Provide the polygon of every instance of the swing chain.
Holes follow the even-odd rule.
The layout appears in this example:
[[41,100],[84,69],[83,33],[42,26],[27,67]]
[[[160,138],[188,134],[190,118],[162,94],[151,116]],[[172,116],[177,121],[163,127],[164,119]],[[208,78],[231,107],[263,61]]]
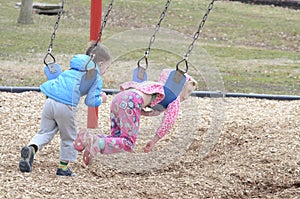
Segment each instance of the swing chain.
[[[88,67],[89,63],[94,60],[95,56],[95,54],[91,54],[89,59],[85,66],[85,70],[83,71],[87,72],[89,70]],[[94,62],[95,67],[93,68],[96,68],[96,63]]]
[[94,47],[96,46],[101,39],[102,35],[102,31],[103,31],[108,19],[108,17],[113,7],[114,0],[112,0],[108,7],[108,9],[105,16],[104,17],[101,27],[100,31],[98,35],[98,37],[94,45]]
[[62,0],[62,5],[60,10],[57,16],[57,20],[54,26],[54,31],[51,37],[50,43],[48,49],[48,53],[51,54],[54,40],[56,35],[55,35],[58,28],[60,19],[63,13],[65,0]]
[[179,70],[179,65],[184,62],[186,68],[184,73],[186,73],[188,70],[188,61],[187,61],[189,56],[191,52],[194,47],[194,44],[196,40],[197,40],[204,25],[208,17],[208,15],[212,9],[213,8],[213,4],[215,0],[212,0],[208,7],[206,12],[201,21],[197,30],[194,34],[192,43],[189,46],[187,51],[182,60],[178,62],[176,66],[176,70]]
[[52,63],[55,63],[55,57],[51,54],[53,46],[53,44],[55,37],[56,32],[58,28],[60,19],[63,13],[65,0],[62,0],[62,3],[60,11],[58,12],[57,19],[54,26],[54,30],[51,36],[50,43],[48,48],[47,53],[44,58],[44,64],[48,66],[48,64],[46,62],[47,57],[49,56],[51,57],[53,61]]
[[161,23],[166,15],[168,9],[171,2],[171,0],[167,0],[166,5],[165,3],[165,7],[163,11],[160,16],[159,21],[156,26],[153,34],[150,39],[150,41],[148,47],[147,47],[143,57],[139,59],[137,64],[139,68],[141,66],[140,63],[144,58],[145,60],[146,65],[145,69],[149,68],[148,67],[148,60],[147,58],[150,53],[150,51],[151,47],[155,40],[156,33],[159,31]]
[[216,0],[212,0],[207,9],[207,10],[200,23],[198,29],[194,34],[192,43],[190,44],[186,53],[184,56],[184,59],[187,60],[193,48],[194,48],[194,44],[195,42],[198,38],[200,34],[201,30],[203,27],[207,19],[209,14],[213,7],[213,5],[215,1]]
[[156,26],[153,34],[150,39],[149,45],[148,46],[145,52],[145,57],[148,57],[149,53],[150,53],[151,45],[154,43],[156,34],[159,30],[160,29],[160,25],[164,18],[167,12],[169,6],[171,2],[171,0],[167,0],[166,5],[165,3],[165,7],[163,11],[160,16],[159,21]]

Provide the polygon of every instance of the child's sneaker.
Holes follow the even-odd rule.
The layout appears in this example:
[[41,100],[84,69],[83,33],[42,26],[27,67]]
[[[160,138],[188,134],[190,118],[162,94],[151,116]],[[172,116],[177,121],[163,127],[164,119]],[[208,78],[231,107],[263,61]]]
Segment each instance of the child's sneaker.
[[60,168],[57,168],[57,169],[56,175],[59,176],[73,176],[71,177],[76,176],[76,174],[72,172],[68,167],[67,170],[64,170]]
[[21,159],[19,163],[19,168],[21,172],[31,172],[32,170],[32,166],[34,158],[34,155],[33,148],[28,146],[24,146],[23,148],[22,146],[21,155]]

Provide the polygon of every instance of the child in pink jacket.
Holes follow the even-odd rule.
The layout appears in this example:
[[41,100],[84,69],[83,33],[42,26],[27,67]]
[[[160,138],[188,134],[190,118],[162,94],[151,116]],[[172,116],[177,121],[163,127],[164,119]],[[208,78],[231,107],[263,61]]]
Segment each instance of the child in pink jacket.
[[[128,152],[132,152],[135,145],[140,125],[140,119],[141,115],[148,116],[156,116],[163,112],[164,112],[161,124],[157,130],[153,138],[148,142],[144,148],[144,152],[148,152],[152,150],[157,141],[161,139],[173,126],[179,113],[180,103],[188,98],[191,93],[195,90],[196,82],[192,77],[186,74],[186,81],[180,94],[174,101],[169,104],[165,110],[160,110],[160,111],[151,109],[153,107],[163,100],[165,96],[164,89],[163,87],[172,69],[164,69],[161,74],[158,82],[146,81],[140,83],[132,81],[124,83],[120,85],[120,92],[113,99],[110,108],[111,131],[111,135],[93,135],[88,133],[86,129],[81,129],[74,143],[74,146],[77,151],[84,151],[83,158],[85,164],[88,165],[97,153],[106,154],[112,154],[126,151]],[[146,106],[150,108],[151,111],[145,111]]]

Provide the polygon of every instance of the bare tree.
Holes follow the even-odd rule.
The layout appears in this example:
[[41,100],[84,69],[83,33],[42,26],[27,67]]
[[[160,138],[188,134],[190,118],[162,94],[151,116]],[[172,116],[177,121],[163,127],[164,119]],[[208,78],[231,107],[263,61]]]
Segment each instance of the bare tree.
[[33,0],[22,0],[21,8],[20,10],[19,17],[17,22],[23,24],[32,24],[33,22],[32,10]]

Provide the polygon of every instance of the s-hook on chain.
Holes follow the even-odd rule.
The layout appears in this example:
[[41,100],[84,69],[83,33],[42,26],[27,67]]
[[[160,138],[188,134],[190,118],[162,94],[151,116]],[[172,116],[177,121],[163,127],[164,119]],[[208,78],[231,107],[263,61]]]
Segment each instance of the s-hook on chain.
[[160,16],[159,21],[156,26],[153,34],[150,39],[150,41],[148,47],[147,47],[143,57],[139,59],[137,64],[139,68],[140,64],[140,61],[144,59],[145,59],[146,65],[146,69],[148,66],[148,62],[147,58],[150,52],[151,47],[155,40],[156,33],[159,31],[161,23],[163,20],[167,12],[169,6],[171,2],[171,0],[167,0],[167,3],[166,1],[165,7],[163,11]]
[[177,70],[178,70],[179,65],[183,62],[185,62],[186,68],[186,73],[188,69],[188,64],[187,60],[191,52],[194,47],[195,40],[196,41],[199,37],[200,33],[207,19],[209,14],[213,7],[213,5],[216,0],[212,0],[210,4],[209,4],[206,12],[201,21],[197,30],[194,34],[192,43],[189,46],[187,51],[182,60],[178,62],[176,66]]
[[46,61],[46,59],[49,54],[55,63],[55,59],[54,56],[50,53],[52,52],[53,44],[56,34],[56,32],[58,28],[60,19],[63,13],[65,0],[62,0],[62,3],[61,8],[58,13],[56,22],[54,26],[54,30],[51,36],[50,43],[47,51],[48,51],[44,59],[45,66],[46,64],[47,66]]

